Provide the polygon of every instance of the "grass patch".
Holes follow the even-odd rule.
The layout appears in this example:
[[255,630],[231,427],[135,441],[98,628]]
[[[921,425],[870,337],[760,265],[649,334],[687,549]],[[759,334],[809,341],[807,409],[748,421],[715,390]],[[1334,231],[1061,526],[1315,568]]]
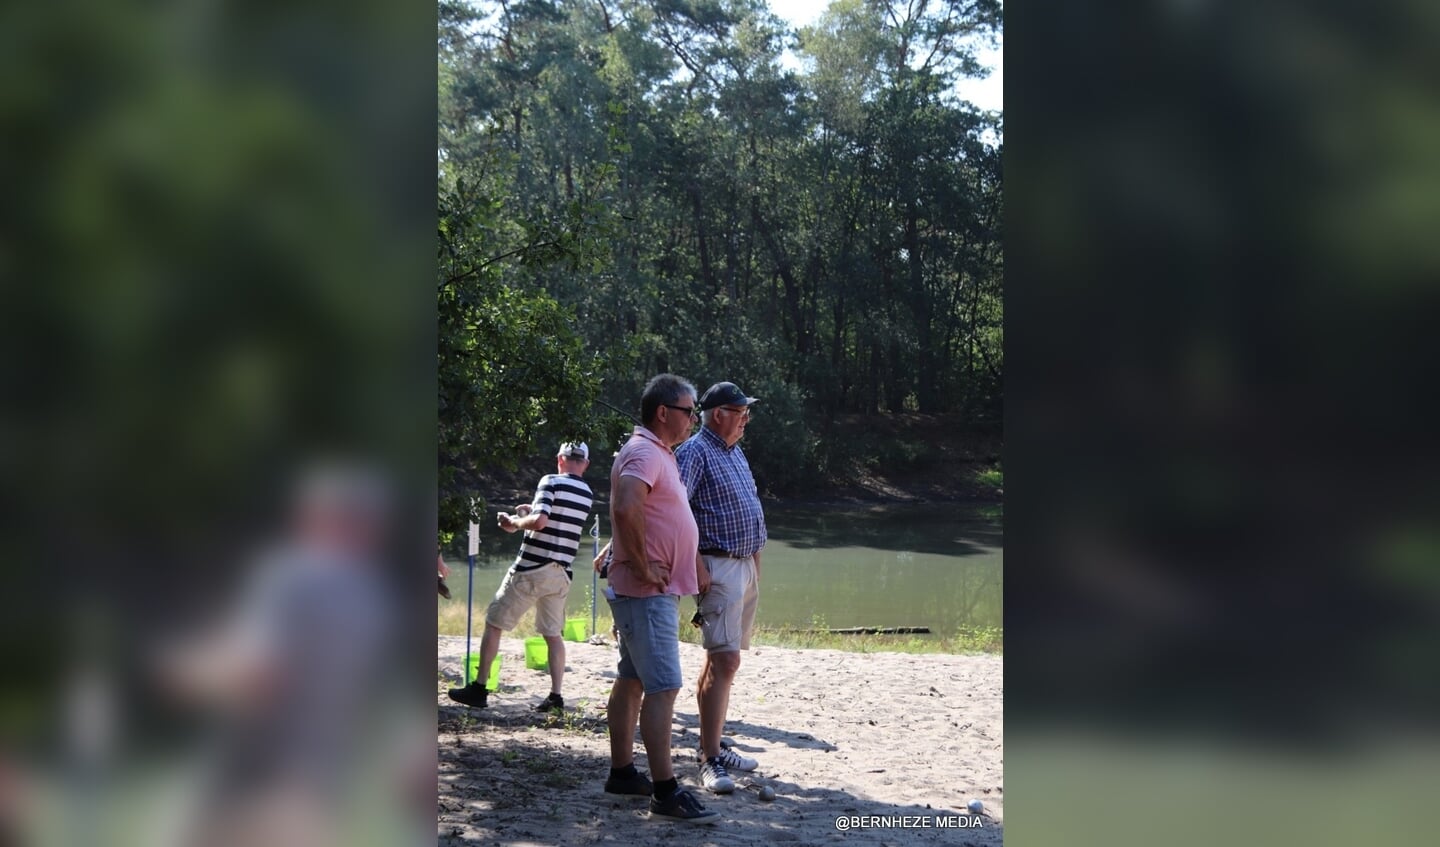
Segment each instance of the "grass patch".
[[[830,633],[823,617],[815,616],[807,628],[783,627],[757,627],[752,640],[757,645],[799,649],[827,649],[861,653],[886,652],[957,654],[1003,654],[1003,627],[961,626],[954,633],[925,635],[897,634],[853,635]],[[447,614],[446,603],[441,602],[438,635],[465,635],[464,603],[460,602],[458,614]],[[689,615],[693,613],[693,605],[681,602],[680,641],[690,644],[701,644],[701,630],[689,624]],[[538,635],[534,628],[534,610],[525,615],[507,637],[524,638]],[[595,630],[608,640],[613,623],[609,615],[597,615]],[[484,623],[481,609],[473,623],[472,636],[476,652]]]
[[978,653],[1003,655],[1003,629],[998,627],[962,627],[952,635],[876,634],[853,635],[831,633],[819,628],[757,628],[753,639],[756,644],[795,649],[828,649],[861,653],[886,652],[952,654]]
[[1003,470],[998,467],[982,469],[976,472],[976,480],[981,484],[996,489],[1002,489],[1004,485],[1004,481]]
[[[448,601],[440,600],[437,615],[438,635],[465,635],[466,627],[466,609],[464,601]],[[481,608],[472,622],[472,634],[483,630],[483,608]]]

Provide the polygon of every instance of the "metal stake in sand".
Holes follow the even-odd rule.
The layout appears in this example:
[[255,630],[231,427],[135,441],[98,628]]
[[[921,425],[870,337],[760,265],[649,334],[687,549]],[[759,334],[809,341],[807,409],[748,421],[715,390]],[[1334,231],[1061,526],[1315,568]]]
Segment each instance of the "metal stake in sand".
[[[589,633],[593,636],[596,631],[597,609],[598,573],[592,567],[591,617]],[[600,522],[600,516],[597,512],[595,522],[590,531],[593,541],[594,557],[598,558],[599,552]]]
[[[469,685],[471,681],[469,677],[469,659],[471,644],[471,633],[473,602],[473,575],[479,543],[479,525],[471,521],[469,525],[468,556],[466,638],[462,675],[463,685]],[[482,669],[477,668],[477,677]],[[483,669],[487,674],[489,669]]]

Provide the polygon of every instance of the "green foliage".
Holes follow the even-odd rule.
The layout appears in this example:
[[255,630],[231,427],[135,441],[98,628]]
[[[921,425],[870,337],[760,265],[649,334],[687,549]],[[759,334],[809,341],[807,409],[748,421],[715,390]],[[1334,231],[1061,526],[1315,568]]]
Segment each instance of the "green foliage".
[[957,631],[952,642],[955,652],[1003,653],[1003,628],[999,627],[961,625]]
[[505,228],[489,181],[467,184],[463,179],[441,196],[438,337],[440,527],[444,544],[484,509],[471,499],[477,474],[490,467],[513,468],[519,458],[533,452],[539,439],[593,439],[607,418],[593,411],[603,359],[588,351],[574,328],[574,313],[543,292],[505,284],[501,271],[584,265],[595,250],[594,222],[584,214],[574,213],[562,222],[547,221]]
[[1004,484],[1004,479],[1003,470],[999,467],[981,469],[976,474],[977,480],[982,484],[996,488],[1003,488]]
[[759,376],[752,378],[736,378],[745,390],[763,399],[754,408],[743,446],[761,491],[773,494],[793,494],[803,492],[807,474],[815,467],[817,440],[807,426],[803,397],[797,387],[773,376]]
[[[407,37],[405,23],[376,5],[351,7],[345,24],[314,33],[302,50],[264,33],[290,31],[305,14],[284,8],[218,10],[203,24],[179,4],[10,4],[0,20],[0,111],[6,116],[0,166],[5,193],[0,314],[7,315],[6,411],[23,412],[27,423],[5,421],[6,440],[12,447],[3,477],[18,486],[7,510],[18,526],[39,526],[42,506],[64,515],[67,539],[113,556],[133,542],[156,575],[165,567],[151,537],[208,549],[218,517],[252,509],[298,459],[321,453],[380,456],[396,465],[416,467],[415,426],[429,414],[429,392],[406,350],[428,349],[432,310],[397,271],[425,260],[424,243],[407,224],[417,217],[412,183],[401,188],[374,163],[414,156],[417,114],[390,105],[415,91],[394,48]],[[381,103],[365,96],[372,77],[384,77],[392,94]]]
[[[552,4],[443,4],[440,49],[442,232],[441,352],[442,386],[442,464],[451,499],[472,482],[461,472],[508,465],[547,426],[613,439],[625,425],[596,419],[593,400],[632,411],[645,380],[662,370],[683,374],[701,388],[728,379],[762,400],[745,446],[760,485],[772,493],[797,493],[812,475],[838,469],[822,449],[829,421],[842,414],[959,412],[976,421],[999,421],[1003,388],[1001,194],[999,119],[958,100],[952,82],[973,71],[975,42],[1000,30],[998,2],[950,0],[918,6],[843,0],[798,36],[803,72],[782,67],[780,50],[790,34],[759,4],[745,0],[653,4],[631,0],[602,4],[563,1]],[[923,461],[922,445],[849,444],[870,463],[899,467]],[[552,372],[517,359],[543,338],[564,366]],[[465,409],[462,395],[480,390],[497,406]],[[458,363],[478,357],[493,363],[487,370]]]

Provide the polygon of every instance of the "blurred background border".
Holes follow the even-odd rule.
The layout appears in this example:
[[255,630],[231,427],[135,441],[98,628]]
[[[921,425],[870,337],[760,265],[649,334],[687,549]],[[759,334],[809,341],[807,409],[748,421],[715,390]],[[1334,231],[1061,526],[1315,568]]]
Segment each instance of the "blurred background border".
[[[372,682],[397,704],[390,728],[433,724],[433,587],[435,504],[435,7],[422,2],[141,3],[66,2],[8,6],[0,15],[0,393],[0,556],[4,673],[0,675],[0,813],[7,834],[85,843],[154,843],[109,813],[149,807],[117,799],[193,742],[196,720],[162,704],[151,674],[152,649],[166,638],[220,624],[243,600],[260,551],[292,536],[297,481],[316,463],[365,469],[387,489],[383,575],[398,619],[394,655]],[[80,791],[91,815],[67,816]],[[434,765],[433,736],[426,731],[420,749]]]
[[1424,4],[1039,3],[1007,3],[1007,539],[1007,840],[1014,844],[1413,843],[1427,828],[1417,786],[1435,779],[1437,554],[1432,317],[1437,310],[1439,114],[1425,63],[1438,21]]
[[[1438,20],[1426,3],[1371,4],[1006,3],[1007,509],[1007,836],[1013,844],[1415,843],[1426,831],[1421,790],[1435,779],[1436,464],[1432,439],[1440,136],[1430,65]],[[392,561],[401,608],[414,615],[395,674],[433,692],[428,563],[434,554],[435,7],[375,2],[140,6],[77,0],[0,12],[0,290],[1,340],[0,515],[5,672],[0,687],[0,807],[17,833],[65,805],[47,805],[96,750],[114,750],[115,786],[178,743],[184,727],[147,707],[136,670],[147,636],[221,609],[240,581],[235,566],[280,523],[286,480],[313,456],[360,456],[390,470],[401,497]],[[91,696],[59,697],[98,677],[124,710]],[[428,736],[434,715],[424,707],[408,723]]]

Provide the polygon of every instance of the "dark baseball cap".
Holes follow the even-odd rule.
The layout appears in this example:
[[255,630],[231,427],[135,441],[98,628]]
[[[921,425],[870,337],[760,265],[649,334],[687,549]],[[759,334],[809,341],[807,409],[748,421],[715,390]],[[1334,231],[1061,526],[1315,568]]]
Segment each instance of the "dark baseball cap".
[[706,410],[725,405],[747,406],[758,401],[759,398],[749,397],[736,385],[730,382],[719,382],[707,389],[699,399],[699,409]]

